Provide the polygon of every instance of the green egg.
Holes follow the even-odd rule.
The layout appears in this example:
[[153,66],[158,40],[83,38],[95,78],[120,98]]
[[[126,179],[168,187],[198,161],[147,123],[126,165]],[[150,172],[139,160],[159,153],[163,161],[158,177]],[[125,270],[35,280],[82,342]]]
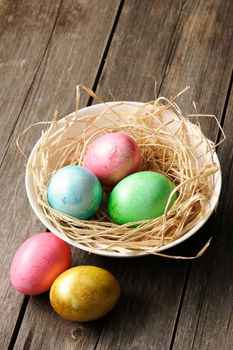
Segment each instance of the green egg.
[[[174,187],[173,183],[165,176],[159,173],[151,171],[141,171],[128,176],[122,180],[115,186],[110,194],[108,204],[108,211],[109,215],[114,222],[118,224],[123,224],[142,220],[153,219],[163,215],[169,197]],[[172,206],[177,197],[175,192],[170,203],[169,208]]]

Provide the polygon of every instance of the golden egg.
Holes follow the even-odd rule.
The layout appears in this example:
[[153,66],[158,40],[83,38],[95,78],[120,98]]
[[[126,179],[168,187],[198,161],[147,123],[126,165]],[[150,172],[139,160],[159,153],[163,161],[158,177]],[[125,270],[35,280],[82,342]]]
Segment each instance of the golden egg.
[[94,320],[103,316],[113,309],[119,299],[120,293],[120,287],[118,282],[112,274],[104,269],[94,266],[77,266],[69,269],[62,273],[54,282],[50,291],[50,301],[53,308],[59,315],[71,321],[84,322]]

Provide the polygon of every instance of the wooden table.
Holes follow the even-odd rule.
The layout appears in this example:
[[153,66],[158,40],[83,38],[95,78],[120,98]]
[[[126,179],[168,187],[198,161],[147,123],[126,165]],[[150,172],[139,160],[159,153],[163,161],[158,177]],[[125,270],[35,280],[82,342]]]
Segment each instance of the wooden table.
[[[0,0],[0,141],[1,180],[0,293],[0,349],[62,350],[73,349],[102,350],[107,349],[184,350],[195,349],[228,350],[233,349],[233,245],[232,182],[233,109],[232,71],[233,59],[233,5],[231,0],[165,0],[49,0]],[[16,148],[15,142],[18,135],[30,124],[50,119],[57,108],[60,117],[75,110],[75,87],[77,83],[82,83],[96,91],[105,101],[112,100],[110,93],[118,100],[148,101],[154,98],[154,78],[157,83],[156,94],[172,97],[188,85],[192,86],[188,92],[181,96],[179,103],[184,112],[193,112],[192,102],[196,101],[198,112],[215,114],[227,133],[227,141],[219,147],[218,152],[222,167],[223,183],[221,198],[216,213],[194,238],[172,250],[170,254],[194,254],[213,235],[212,245],[200,259],[182,261],[170,260],[153,256],[134,259],[112,259],[88,254],[77,249],[73,250],[74,264],[94,264],[111,270],[119,279],[122,289],[122,296],[118,305],[112,313],[100,320],[87,324],[79,324],[63,320],[52,311],[47,294],[30,298],[19,294],[11,287],[9,279],[9,266],[15,250],[31,233],[45,230],[32,211],[25,194],[24,181],[25,161]],[[219,141],[220,134],[214,120],[205,118],[203,127],[207,135],[215,141]],[[27,155],[40,134],[39,128],[35,128],[23,141],[22,145]],[[93,102],[85,94],[82,99],[82,107]]]

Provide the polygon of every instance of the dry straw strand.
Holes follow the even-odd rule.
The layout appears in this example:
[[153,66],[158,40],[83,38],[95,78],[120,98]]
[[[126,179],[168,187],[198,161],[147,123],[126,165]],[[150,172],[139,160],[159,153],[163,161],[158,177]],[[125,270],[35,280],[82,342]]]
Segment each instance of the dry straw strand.
[[[114,252],[134,255],[145,253],[171,257],[155,251],[159,248],[173,242],[184,235],[197,224],[208,214],[209,200],[213,192],[214,184],[214,173],[219,170],[213,160],[213,156],[216,145],[207,139],[200,129],[199,120],[205,116],[201,114],[191,114],[197,118],[196,126],[191,123],[188,116],[184,116],[175,100],[188,89],[186,88],[171,100],[164,97],[159,98],[139,106],[135,103],[135,112],[130,114],[121,111],[117,108],[120,104],[112,105],[103,102],[94,92],[82,85],[78,85],[76,89],[76,112],[72,115],[57,121],[57,116],[50,122],[44,123],[50,127],[43,131],[40,144],[34,156],[33,162],[27,164],[33,180],[37,201],[44,214],[58,231],[65,236],[74,244],[78,243],[92,250],[103,252]],[[89,220],[79,220],[51,208],[47,199],[47,187],[51,176],[57,169],[68,164],[81,165],[87,148],[96,137],[112,131],[120,131],[133,137],[139,146],[143,160],[142,165],[142,170],[151,170],[163,173],[174,182],[175,188],[169,199],[163,216],[150,220],[139,221],[137,227],[132,227],[131,223],[119,226],[112,222],[108,216],[107,209],[107,199],[109,192],[105,190],[102,204],[94,217]],[[98,101],[103,103],[106,107],[102,113],[79,116],[80,88]],[[169,210],[169,203],[174,192],[178,194],[177,199]],[[30,130],[31,125],[18,137],[17,144],[23,154],[19,141],[22,136]],[[74,134],[73,130],[77,124],[82,134]],[[200,256],[207,249],[209,242],[205,246],[195,258]],[[225,135],[220,125],[218,125],[224,139]],[[217,121],[215,116],[205,115],[213,118]],[[33,125],[43,124],[41,122]],[[180,259],[183,257],[174,257]]]

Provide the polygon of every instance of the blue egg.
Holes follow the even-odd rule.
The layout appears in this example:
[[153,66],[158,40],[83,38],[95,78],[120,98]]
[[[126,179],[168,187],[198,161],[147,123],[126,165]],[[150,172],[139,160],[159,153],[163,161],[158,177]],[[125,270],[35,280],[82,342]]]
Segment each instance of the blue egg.
[[73,217],[80,219],[88,219],[93,215],[100,205],[102,197],[102,187],[97,177],[90,171],[80,166],[67,166],[58,170],[51,178],[48,187],[48,201],[51,207]]

